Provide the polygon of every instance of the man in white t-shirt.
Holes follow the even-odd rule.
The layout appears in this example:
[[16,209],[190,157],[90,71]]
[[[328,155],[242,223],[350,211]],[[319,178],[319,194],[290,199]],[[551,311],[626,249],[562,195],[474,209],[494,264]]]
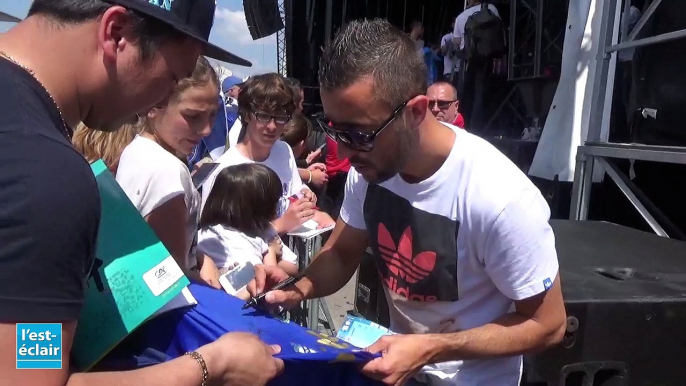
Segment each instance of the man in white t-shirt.
[[453,38],[453,32],[455,23],[454,20],[451,24],[451,28],[450,32],[444,35],[441,40],[441,47],[440,45],[441,52],[444,57],[444,63],[443,80],[457,85],[457,82],[460,62],[457,56],[457,47],[454,43]]
[[[409,383],[440,385],[519,385],[523,354],[555,346],[564,336],[566,317],[559,280],[554,236],[549,223],[550,210],[540,192],[514,164],[487,142],[454,126],[437,121],[429,110],[425,91],[426,68],[409,38],[383,20],[357,20],[348,24],[325,50],[320,63],[319,81],[325,116],[321,117],[323,128],[338,141],[340,154],[352,163],[339,220],[329,240],[295,286],[266,294],[267,303],[291,308],[303,299],[327,296],[342,288],[355,272],[368,245],[372,249],[389,305],[392,330],[398,335],[384,337],[367,349],[383,355],[363,367],[364,374],[390,385]],[[256,295],[287,276],[277,268],[259,268],[249,290]]]
[[[460,112],[465,120],[465,127],[472,131],[484,130],[490,117],[489,104],[486,99],[490,96],[491,78],[493,71],[493,60],[473,59],[461,60],[462,64],[458,92],[460,96]],[[469,0],[467,7],[455,20],[453,38],[454,45],[461,50],[465,50],[465,29],[469,18],[484,8],[500,18],[497,8],[491,2],[476,0]]]
[[[313,219],[321,228],[333,225],[333,219],[327,214],[316,209],[316,196],[301,180],[292,150],[289,145],[280,140],[284,127],[297,108],[289,81],[275,73],[252,76],[244,85],[238,98],[239,116],[245,127],[245,134],[236,145],[231,147],[216,161],[219,165],[208,177],[202,186],[202,206],[204,207],[217,175],[224,169],[232,165],[255,162],[263,164],[274,170],[281,180],[283,193],[274,227],[279,234],[291,232],[308,220]],[[293,196],[299,196],[298,200],[293,200]]]
[[[478,0],[469,0],[466,9],[458,15],[454,23],[453,37],[453,41],[457,47],[461,50],[465,48],[465,30],[466,24],[469,18],[482,8],[482,2]],[[500,17],[497,8],[493,4],[489,3],[483,2],[486,7],[497,16]]]

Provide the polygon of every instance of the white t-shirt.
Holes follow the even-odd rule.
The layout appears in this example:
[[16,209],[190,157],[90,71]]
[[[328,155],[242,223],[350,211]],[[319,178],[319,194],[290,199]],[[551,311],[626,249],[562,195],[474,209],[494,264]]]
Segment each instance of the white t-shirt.
[[[447,333],[470,329],[484,325],[512,311],[516,301],[545,292],[557,275],[558,265],[553,232],[548,223],[550,210],[540,192],[514,164],[488,142],[463,130],[447,124],[456,134],[452,151],[440,169],[426,180],[416,184],[408,184],[398,175],[379,185],[369,184],[352,168],[349,173],[340,218],[350,226],[368,231],[371,246],[382,279],[390,310],[391,330],[400,333]],[[433,385],[518,385],[521,374],[522,357],[516,356],[505,358],[448,362],[426,366],[418,377],[429,377]]]
[[[242,263],[249,262],[255,265],[263,264],[263,255],[268,252],[268,241],[277,235],[273,232],[258,236],[253,237],[234,229],[225,227],[221,225],[215,225],[199,231],[198,238],[198,249],[213,260],[219,269],[233,266],[234,263]],[[282,260],[290,262],[298,266],[298,258],[287,246],[282,245]]]
[[[460,49],[464,49],[465,45],[465,27],[468,20],[472,15],[481,9],[482,5],[481,2],[466,9],[460,14],[457,16],[453,33],[454,37],[461,37]],[[497,16],[500,17],[497,8],[492,4],[488,3],[487,7]]]
[[230,127],[228,135],[229,141],[229,147],[231,148],[235,147],[238,142],[241,130],[242,130],[242,122],[239,116],[235,121],[231,128]]
[[454,67],[456,72],[459,71],[459,62],[458,58],[454,56],[454,51],[452,48],[454,45],[453,38],[453,34],[452,32],[443,36],[441,40],[441,48],[447,47],[448,49],[447,53],[444,56],[444,75],[449,75]]
[[[282,141],[277,141],[273,146],[267,159],[259,163],[264,165],[275,171],[281,181],[283,193],[276,216],[280,217],[288,207],[289,203],[288,197],[298,194],[306,187],[301,180],[292,150],[288,144]],[[209,176],[202,186],[202,206],[204,206],[215,180],[217,175],[224,169],[230,166],[254,162],[241,153],[237,147],[231,147],[228,151],[221,156],[216,162],[219,164]]]
[[[195,245],[200,205],[200,197],[192,182],[188,167],[173,155],[161,147],[158,143],[142,136],[138,135],[122,152],[116,176],[117,181],[142,216],[146,216],[154,210],[175,197],[182,195],[187,208],[186,231],[188,249],[184,268],[189,269],[197,265],[197,260],[195,256]],[[179,307],[196,303],[194,298],[187,288],[181,293],[155,314],[158,314]]]
[[175,197],[182,195],[187,209],[186,230],[187,244],[189,248],[186,264],[187,269],[194,267],[197,263],[193,250],[198,225],[200,204],[200,196],[193,184],[188,167],[154,141],[139,135],[122,152],[116,177],[117,181],[143,217],[147,216],[154,210]]

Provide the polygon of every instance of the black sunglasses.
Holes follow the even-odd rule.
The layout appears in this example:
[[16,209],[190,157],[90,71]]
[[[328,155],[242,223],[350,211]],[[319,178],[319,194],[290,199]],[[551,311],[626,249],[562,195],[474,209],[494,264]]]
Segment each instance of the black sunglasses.
[[318,123],[327,136],[329,136],[334,141],[342,143],[346,146],[356,151],[363,152],[370,152],[373,148],[373,143],[376,138],[397,116],[406,106],[408,102],[415,97],[409,99],[397,107],[387,119],[376,129],[369,133],[365,133],[353,130],[338,128],[327,119],[323,113],[316,114],[315,117]]
[[255,111],[253,114],[258,122],[268,124],[272,119],[276,125],[284,125],[288,123],[291,119],[290,115],[281,116],[277,115],[271,115],[271,114],[259,111]]

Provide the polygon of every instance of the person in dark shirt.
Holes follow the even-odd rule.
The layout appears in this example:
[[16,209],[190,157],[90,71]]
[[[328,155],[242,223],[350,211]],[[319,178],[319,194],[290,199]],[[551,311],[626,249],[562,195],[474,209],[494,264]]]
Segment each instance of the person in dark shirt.
[[165,364],[124,373],[77,373],[69,370],[69,355],[84,297],[86,283],[94,263],[101,208],[97,184],[88,163],[71,145],[72,128],[80,123],[107,131],[114,130],[163,100],[178,81],[190,75],[201,52],[219,60],[245,65],[250,63],[208,43],[216,5],[213,0],[185,0],[163,1],[135,0],[34,0],[26,19],[0,37],[0,219],[0,347],[17,347],[16,323],[62,323],[62,367],[58,370],[17,370],[17,352],[7,349],[0,352],[0,384],[43,386],[85,384],[102,386],[128,384],[161,385],[263,385],[283,368],[282,362],[272,357],[277,348],[267,346],[251,334],[229,334],[189,355]]

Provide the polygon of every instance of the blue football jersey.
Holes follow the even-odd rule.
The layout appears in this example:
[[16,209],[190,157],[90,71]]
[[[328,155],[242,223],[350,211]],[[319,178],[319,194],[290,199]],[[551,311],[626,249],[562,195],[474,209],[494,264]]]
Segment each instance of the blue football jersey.
[[336,338],[306,329],[298,325],[275,318],[265,312],[254,309],[242,310],[243,301],[218,290],[202,285],[192,284],[188,287],[199,304],[191,308],[176,310],[160,315],[143,325],[102,362],[98,370],[109,370],[141,367],[173,359],[216,340],[227,332],[248,332],[256,335],[267,344],[278,344],[282,351],[276,356],[284,360],[286,371],[270,383],[271,386],[320,386],[375,386],[381,384],[360,374],[358,370],[359,364],[369,361],[377,356]]

